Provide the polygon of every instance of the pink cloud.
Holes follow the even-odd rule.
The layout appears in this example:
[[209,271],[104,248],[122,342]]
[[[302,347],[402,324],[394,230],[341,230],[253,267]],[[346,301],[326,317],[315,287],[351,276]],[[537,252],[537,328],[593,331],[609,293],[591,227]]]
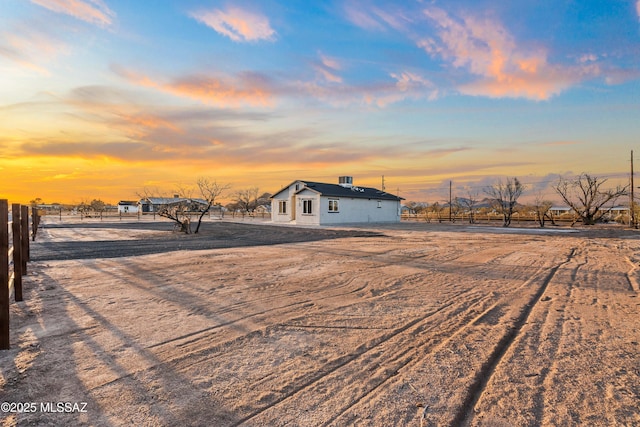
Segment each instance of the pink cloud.
[[115,17],[115,13],[109,9],[107,5],[100,0],[31,0],[31,2],[37,4],[54,12],[66,14],[76,18],[103,27],[111,26],[113,17]]
[[639,19],[640,21],[640,0],[637,0],[636,5],[636,11]]
[[467,16],[459,20],[451,17],[442,9],[432,8],[424,11],[425,15],[436,24],[439,40],[431,38],[419,40],[417,45],[433,56],[438,56],[450,61],[455,68],[465,68],[481,79],[457,87],[464,94],[494,97],[519,97],[537,100],[545,100],[590,77],[598,75],[600,71],[596,63],[586,63],[572,67],[548,64],[546,51],[542,49],[525,49],[519,46],[503,26],[495,21]]
[[338,60],[324,55],[320,55],[320,61],[313,64],[312,65],[316,72],[321,76],[323,80],[333,83],[342,83],[343,79],[337,73],[342,67]]
[[135,84],[146,87],[154,88],[172,95],[194,99],[206,104],[216,105],[222,107],[238,107],[242,105],[257,106],[268,106],[273,104],[273,89],[267,79],[260,75],[253,73],[242,73],[232,77],[222,77],[202,75],[185,76],[168,82],[157,81],[151,77],[146,76],[115,66],[112,70],[122,77]]
[[270,25],[268,18],[262,15],[235,7],[231,7],[224,11],[217,9],[210,11],[203,11],[190,13],[191,17],[213,29],[217,32],[235,41],[245,41],[272,40],[276,33]]

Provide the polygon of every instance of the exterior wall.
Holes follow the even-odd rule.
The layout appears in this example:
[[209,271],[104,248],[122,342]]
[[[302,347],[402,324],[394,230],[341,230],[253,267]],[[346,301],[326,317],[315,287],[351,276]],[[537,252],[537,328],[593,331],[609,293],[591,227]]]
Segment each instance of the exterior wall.
[[[272,200],[271,211],[271,217],[273,222],[284,223],[288,223],[295,220],[297,206],[295,193],[300,189],[304,187],[304,183],[300,181],[296,181],[289,186],[288,188],[281,191],[274,196]],[[279,201],[286,201],[286,214],[279,214]]]
[[137,205],[118,205],[118,213],[138,213],[139,211],[139,206]]
[[[291,221],[291,205],[289,196],[288,191],[282,191],[275,196],[272,200],[271,211],[271,218],[273,222],[283,223],[287,223]],[[281,214],[279,210],[279,205],[280,201],[285,201],[287,205],[286,206],[286,214]]]
[[[320,225],[321,210],[322,208],[320,195],[316,192],[307,189],[301,192],[296,195],[295,220],[296,224],[303,225]],[[304,201],[311,201],[311,213],[309,214],[304,212]]]
[[[323,196],[321,201],[320,212],[320,224],[373,223],[387,223],[400,222],[400,202],[393,200],[359,199],[361,198],[336,198]],[[329,200],[338,200],[338,212],[329,212]]]

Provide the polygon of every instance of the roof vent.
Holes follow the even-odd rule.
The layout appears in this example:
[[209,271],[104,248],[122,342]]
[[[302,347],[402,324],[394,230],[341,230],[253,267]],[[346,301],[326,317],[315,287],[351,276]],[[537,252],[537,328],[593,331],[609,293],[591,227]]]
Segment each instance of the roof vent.
[[353,177],[349,176],[340,176],[339,179],[339,185],[344,187],[347,188],[351,188],[353,185]]

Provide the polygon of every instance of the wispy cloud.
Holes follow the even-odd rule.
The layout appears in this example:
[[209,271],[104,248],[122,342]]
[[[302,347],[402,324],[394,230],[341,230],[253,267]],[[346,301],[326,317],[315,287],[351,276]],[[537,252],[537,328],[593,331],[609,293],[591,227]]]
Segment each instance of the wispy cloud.
[[519,46],[509,32],[499,23],[490,19],[481,19],[471,16],[454,18],[442,9],[430,8],[423,12],[436,26],[438,38],[421,38],[417,44],[433,57],[440,57],[451,62],[454,67],[465,69],[481,79],[461,85],[457,88],[464,94],[494,97],[519,97],[537,100],[545,100],[588,78],[598,75],[600,71],[597,65],[590,61],[573,67],[549,64],[545,50],[540,48],[528,49]]
[[392,11],[373,5],[369,2],[364,2],[356,0],[350,0],[344,5],[344,10],[347,20],[360,27],[369,30],[376,30],[380,31],[390,28],[397,30],[404,30],[413,20],[405,13],[400,8]]
[[287,83],[288,89],[281,92],[296,96],[309,96],[336,107],[343,108],[349,105],[358,104],[383,108],[389,105],[408,99],[427,99],[432,100],[437,98],[438,91],[433,83],[415,71],[403,71],[388,73],[388,78],[367,82],[356,82],[343,75],[346,61],[320,53],[318,59],[311,61],[310,65],[316,73],[316,78],[312,81],[300,81],[292,83]]
[[158,81],[152,77],[137,73],[119,66],[112,66],[113,71],[130,82],[142,86],[157,89],[177,96],[195,99],[203,103],[223,107],[258,106],[269,106],[273,104],[273,89],[271,80],[262,74],[250,72],[240,73],[234,76],[226,77],[203,75],[192,75],[180,77],[166,82]]
[[101,27],[107,27],[113,24],[113,19],[116,15],[103,1],[99,0],[31,0],[31,2],[37,4],[54,12],[59,13],[66,14],[89,23],[97,25]]
[[[4,106],[3,115],[12,123],[23,114],[35,111],[42,112],[42,123],[55,129],[64,128],[65,132],[50,133],[37,131],[19,132],[13,137],[0,137],[0,145],[13,148],[12,157],[32,156],[39,158],[135,162],[156,167],[163,164],[180,162],[196,167],[233,167],[292,169],[349,165],[376,161],[382,157],[391,161],[420,157],[437,158],[468,149],[464,147],[445,147],[417,142],[398,141],[391,147],[386,144],[371,144],[370,138],[362,138],[347,145],[330,137],[325,127],[312,124],[282,128],[278,126],[279,117],[269,114],[213,109],[203,105],[184,107],[158,105],[138,91],[128,91],[107,86],[86,86],[76,88],[64,96],[41,98],[41,104]],[[260,132],[255,132],[257,123],[273,121],[273,125],[268,125]],[[56,111],[56,122],[49,121],[51,111]],[[292,150],[299,152],[297,156],[288,156]]]
[[640,0],[637,0],[636,5],[636,12],[638,16],[638,17],[640,21]]
[[383,108],[389,105],[409,99],[423,99],[434,100],[439,97],[439,89],[429,80],[413,71],[401,71],[389,74],[389,79],[365,83],[347,83],[338,72],[342,69],[341,61],[321,54],[320,59],[311,62],[310,66],[316,73],[315,80],[299,81],[289,80],[285,78],[275,79],[263,74],[252,72],[241,72],[231,76],[219,76],[203,74],[193,74],[165,80],[145,75],[117,65],[112,65],[112,70],[118,75],[133,84],[153,89],[176,96],[194,99],[206,104],[224,108],[257,107],[273,107],[278,99],[304,100],[309,97],[340,108],[356,104]]
[[212,10],[203,10],[190,13],[191,17],[213,29],[217,32],[237,42],[246,41],[271,40],[275,38],[276,32],[271,26],[267,17],[258,13],[236,7],[230,7],[225,10],[216,9]]
[[367,102],[382,107],[402,101],[406,99],[422,99],[435,100],[438,96],[438,90],[432,82],[425,78],[413,72],[405,71],[396,73],[390,73],[390,77],[396,81],[395,83],[370,94],[366,98]]
[[321,54],[320,56],[320,60],[313,63],[312,66],[321,77],[324,81],[335,83],[342,83],[343,81],[342,77],[337,74],[342,68],[341,64],[337,59]]
[[34,25],[27,25],[26,23],[7,30],[0,30],[0,59],[3,58],[23,68],[37,72],[43,75],[49,75],[46,64],[59,55],[69,50],[66,44],[61,41],[54,35]]

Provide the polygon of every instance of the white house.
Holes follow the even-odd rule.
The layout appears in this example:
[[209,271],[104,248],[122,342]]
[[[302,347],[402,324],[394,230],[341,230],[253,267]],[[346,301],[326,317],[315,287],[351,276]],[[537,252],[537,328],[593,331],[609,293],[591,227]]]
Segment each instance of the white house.
[[353,177],[343,176],[339,178],[339,184],[330,184],[298,180],[285,187],[272,196],[272,205],[271,214],[273,222],[309,225],[343,224],[350,223],[391,223],[400,221],[401,198],[374,188],[353,186]]
[[117,206],[118,212],[119,213],[138,213],[139,211],[139,206],[138,202],[134,201],[120,201]]

